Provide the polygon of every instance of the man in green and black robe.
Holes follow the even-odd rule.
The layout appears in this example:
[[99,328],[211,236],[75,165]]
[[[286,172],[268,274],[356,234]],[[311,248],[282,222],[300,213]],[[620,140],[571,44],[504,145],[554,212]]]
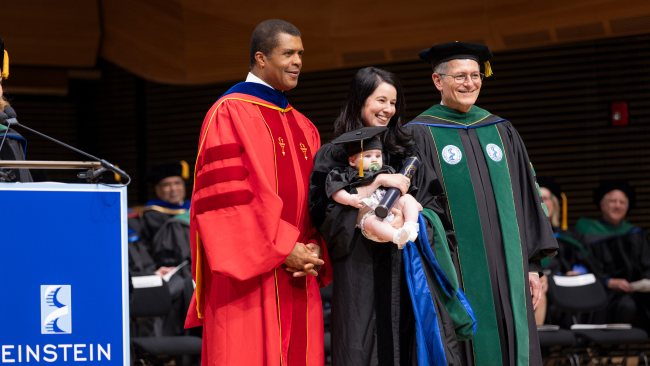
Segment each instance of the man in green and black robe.
[[481,365],[542,365],[533,309],[540,296],[541,260],[557,251],[557,245],[523,141],[510,122],[474,105],[479,93],[484,75],[480,73],[479,62],[484,63],[486,76],[492,73],[488,60],[493,56],[486,46],[461,42],[436,45],[420,53],[420,58],[433,66],[433,80],[442,97],[441,103],[431,107],[408,124],[427,170],[433,170],[443,185],[432,185],[427,189],[443,207],[442,217],[452,244],[451,254],[465,292],[475,312],[478,328],[473,340],[460,343],[459,352],[463,363]]
[[635,190],[625,180],[611,180],[601,182],[599,187],[594,191],[594,203],[600,207],[601,217],[597,220],[582,217],[577,221],[576,228],[583,236],[593,260],[598,264],[600,270],[595,273],[607,288],[608,306],[603,318],[595,319],[600,323],[631,323],[636,326],[650,330],[650,293],[635,291],[631,283],[646,278],[650,278],[650,243],[647,232],[643,229],[625,220],[628,210],[634,207],[635,201]]

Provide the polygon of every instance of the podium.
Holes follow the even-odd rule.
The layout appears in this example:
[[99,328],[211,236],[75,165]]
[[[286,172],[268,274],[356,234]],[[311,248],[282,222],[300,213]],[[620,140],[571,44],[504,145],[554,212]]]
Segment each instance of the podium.
[[83,363],[126,366],[130,364],[129,349],[129,309],[127,221],[127,187],[95,184],[23,183],[0,183],[0,201],[2,205],[0,240],[0,313],[2,328],[0,335],[0,364],[35,363],[57,365]]

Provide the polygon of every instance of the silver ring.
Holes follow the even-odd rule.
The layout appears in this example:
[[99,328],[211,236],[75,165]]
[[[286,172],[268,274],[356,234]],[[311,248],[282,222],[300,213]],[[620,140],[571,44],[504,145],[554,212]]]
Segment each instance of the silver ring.
[[410,182],[407,182],[406,185],[409,186],[410,186]]

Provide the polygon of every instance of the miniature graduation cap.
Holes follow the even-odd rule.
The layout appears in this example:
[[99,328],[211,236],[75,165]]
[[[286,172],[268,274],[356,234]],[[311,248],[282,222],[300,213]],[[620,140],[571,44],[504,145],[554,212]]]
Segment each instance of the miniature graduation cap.
[[562,204],[561,219],[561,230],[568,230],[568,214],[567,197],[562,191],[561,186],[557,183],[553,177],[547,176],[540,176],[536,177],[538,185],[541,187],[547,188],[559,201],[561,199]]
[[[378,127],[365,127],[345,133],[332,141],[333,144],[348,144],[348,155],[352,156],[364,151],[365,150],[382,149],[382,144],[380,139],[375,136],[387,130],[388,128],[384,126],[380,126]],[[363,160],[361,160],[359,176],[363,178]]]
[[635,201],[636,197],[635,188],[629,185],[629,181],[622,179],[617,179],[613,180],[607,180],[601,181],[598,188],[594,192],[594,203],[600,208],[600,202],[606,194],[614,190],[620,190],[625,193],[627,197],[629,202],[628,209],[632,209],[635,205]]
[[3,39],[0,39],[0,57],[2,57],[2,61],[0,64],[0,79],[7,79],[9,76],[9,59],[7,51],[4,48],[4,43]]
[[151,170],[148,175],[148,180],[152,182],[155,185],[159,183],[163,179],[174,176],[179,176],[186,180],[189,179],[189,167],[188,163],[184,161],[178,162],[168,162],[155,165]]
[[485,76],[488,77],[493,75],[489,61],[493,56],[491,52],[487,46],[479,44],[464,42],[450,42],[432,46],[431,48],[423,50],[419,53],[419,57],[425,62],[430,64],[434,67],[443,62],[458,59],[471,59],[480,64],[484,64],[485,70]]

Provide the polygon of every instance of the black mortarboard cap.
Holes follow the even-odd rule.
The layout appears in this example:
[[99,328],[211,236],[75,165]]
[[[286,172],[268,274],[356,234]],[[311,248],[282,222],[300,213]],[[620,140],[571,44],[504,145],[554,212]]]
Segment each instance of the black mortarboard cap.
[[189,166],[186,161],[167,162],[155,165],[151,170],[148,175],[148,180],[152,182],[155,185],[159,183],[163,179],[174,176],[179,176],[185,179],[189,179]]
[[628,199],[629,203],[628,209],[632,209],[635,205],[635,201],[636,197],[635,188],[629,185],[629,181],[622,179],[617,179],[613,180],[607,180],[601,181],[599,186],[594,192],[594,203],[600,208],[600,202],[605,195],[613,190],[620,190],[625,193]]
[[457,59],[471,59],[480,64],[484,64],[485,68],[485,76],[488,77],[492,75],[492,71],[489,61],[493,56],[491,52],[487,46],[479,44],[464,42],[450,42],[436,45],[424,50],[419,53],[419,57],[425,62],[430,64],[434,67],[439,63]]
[[[382,149],[382,144],[380,139],[375,137],[379,134],[387,130],[388,128],[384,126],[379,126],[377,127],[365,127],[345,133],[341,135],[332,141],[333,144],[348,144],[348,155],[352,156],[363,151],[378,149]],[[361,163],[360,172],[360,176],[363,177],[363,166]]]
[[4,48],[4,43],[3,39],[0,39],[0,57],[2,57],[0,64],[0,79],[7,79],[9,75],[9,61],[8,54]]
[[547,188],[556,198],[560,199],[561,197],[562,191],[561,186],[557,183],[553,177],[547,176],[538,176],[536,177],[538,185],[541,187]]

